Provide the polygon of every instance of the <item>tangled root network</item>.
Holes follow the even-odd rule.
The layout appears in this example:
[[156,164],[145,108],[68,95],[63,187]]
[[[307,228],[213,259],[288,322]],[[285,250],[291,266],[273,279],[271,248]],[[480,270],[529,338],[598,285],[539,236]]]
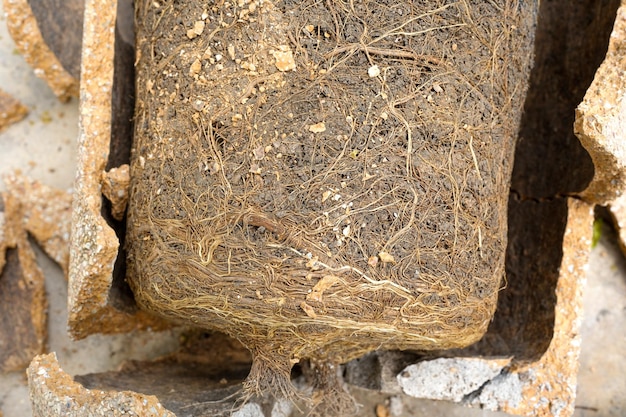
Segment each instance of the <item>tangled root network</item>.
[[245,0],[198,2],[140,0],[136,2],[137,58],[137,95],[128,228],[129,278],[139,306],[178,322],[223,331],[243,342],[254,354],[254,363],[246,384],[249,393],[271,389],[285,395],[294,394],[289,378],[292,365],[305,358],[315,361],[321,391],[340,392],[333,366],[377,349],[433,350],[466,346],[481,338],[493,314],[503,275],[506,240],[506,209],[515,140],[531,62],[536,1],[492,0],[462,1],[426,0]]

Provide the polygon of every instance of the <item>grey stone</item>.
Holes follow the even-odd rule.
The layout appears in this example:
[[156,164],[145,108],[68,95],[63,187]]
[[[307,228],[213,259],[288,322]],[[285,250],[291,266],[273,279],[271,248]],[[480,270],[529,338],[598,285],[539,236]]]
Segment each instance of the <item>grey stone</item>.
[[467,396],[471,394],[491,379],[499,375],[504,367],[510,363],[510,359],[488,360],[477,358],[442,358],[411,365],[404,369],[397,377],[398,382],[403,392],[412,397],[460,402]]
[[487,383],[483,388],[478,396],[472,401],[472,405],[477,405],[490,410],[498,410],[502,408],[503,404],[507,404],[510,408],[517,408],[522,400],[522,391],[523,385],[517,373],[499,375]]
[[231,415],[233,417],[266,417],[259,405],[255,403],[249,403],[245,405],[240,409]]

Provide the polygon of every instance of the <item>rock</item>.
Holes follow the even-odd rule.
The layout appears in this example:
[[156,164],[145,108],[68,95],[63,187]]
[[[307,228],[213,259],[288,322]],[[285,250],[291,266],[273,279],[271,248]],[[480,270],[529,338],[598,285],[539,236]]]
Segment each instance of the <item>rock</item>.
[[626,61],[626,5],[622,5],[618,11],[605,60],[597,71],[594,80],[576,111],[576,118],[574,129],[576,134],[593,159],[595,169],[595,173],[592,181],[582,195],[588,201],[602,205],[606,205],[621,195],[626,187],[626,143],[623,138],[626,127],[626,101],[623,97],[626,93],[626,75],[624,68]]
[[164,408],[154,396],[138,394],[130,391],[114,392],[87,389],[75,381],[61,369],[57,361],[56,355],[52,353],[35,357],[27,371],[31,401],[34,417],[51,417],[62,416],[66,417],[99,416],[126,416],[130,415],[152,417],[177,417],[173,413]]
[[5,92],[0,89],[0,131],[4,130],[8,126],[21,120],[27,115],[28,109],[17,100]]
[[117,168],[113,168],[108,171],[102,173],[102,194],[111,202],[112,206],[111,212],[113,217],[118,221],[122,220],[126,211],[129,196],[130,176],[128,163]]
[[[4,9],[7,19],[7,26],[10,34],[14,40],[17,48],[23,55],[25,59],[33,68],[36,75],[45,80],[60,100],[65,101],[78,96],[78,74],[71,75],[57,56],[50,48],[48,41],[52,41],[57,52],[65,51],[74,56],[80,51],[80,45],[72,47],[66,38],[76,37],[80,41],[80,31],[71,30],[71,25],[64,21],[64,16],[69,16],[69,21],[80,19],[82,14],[82,1],[74,0],[59,2],[40,0],[4,0]],[[40,28],[40,19],[46,17],[48,21]],[[39,20],[33,12],[32,4],[39,13]],[[45,26],[47,38],[41,33]],[[81,28],[80,20],[73,25]],[[54,31],[55,21],[58,27]]]
[[83,17],[85,0],[27,0],[35,18],[39,29],[46,44],[55,55],[64,69],[76,80],[80,80],[80,73]]
[[506,373],[497,376],[491,380],[487,382],[485,386],[481,389],[479,394],[472,402],[470,399],[470,403],[490,410],[497,410],[503,406],[512,409],[518,408],[523,399],[523,384],[520,380],[518,373]]
[[622,251],[626,254],[626,144],[623,139],[626,128],[626,103],[624,96],[626,89],[626,74],[624,70],[626,59],[626,5],[622,5],[618,12],[606,60],[599,69],[592,85],[577,111],[578,118],[576,128],[582,142],[586,143],[596,165],[596,177],[582,196],[600,204],[607,205],[612,216],[614,224],[619,234],[619,241]]
[[398,382],[404,393],[413,397],[460,402],[480,388],[487,382],[499,375],[505,366],[510,365],[511,359],[489,360],[478,358],[440,358],[434,360],[426,361],[411,365],[406,368],[397,376]]
[[264,413],[259,405],[255,403],[249,403],[245,405],[240,409],[231,415],[233,417],[265,417]]

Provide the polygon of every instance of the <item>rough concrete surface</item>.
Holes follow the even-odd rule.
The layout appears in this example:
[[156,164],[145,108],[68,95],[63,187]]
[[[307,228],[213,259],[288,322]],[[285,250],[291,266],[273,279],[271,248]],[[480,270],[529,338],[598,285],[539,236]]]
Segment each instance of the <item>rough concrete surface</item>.
[[114,305],[110,301],[110,292],[114,276],[114,269],[120,245],[120,240],[113,229],[102,216],[101,180],[106,167],[111,136],[113,70],[113,59],[115,47],[115,21],[117,10],[117,1],[92,0],[86,2],[83,45],[82,74],[78,143],[78,163],[74,188],[74,203],[72,215],[72,242],[70,250],[69,289],[69,329],[73,337],[80,339],[94,333],[122,333],[137,329],[167,327],[162,321],[143,312]]
[[6,14],[8,29],[16,43],[16,47],[23,55],[26,61],[34,68],[35,74],[45,80],[50,87],[61,100],[66,101],[71,97],[78,97],[78,80],[67,72],[61,63],[45,42],[34,14],[27,0],[4,0],[3,9]]
[[618,10],[614,28],[609,43],[606,59],[596,73],[595,77],[582,102],[576,110],[576,118],[574,129],[581,142],[590,154],[595,166],[595,172],[592,182],[582,194],[588,201],[605,206],[621,195],[626,187],[626,144],[624,137],[626,122],[626,62],[626,1],[622,1],[622,5]]
[[55,353],[35,357],[27,370],[34,417],[82,417],[87,415],[92,416],[123,416],[174,417],[175,415],[163,407],[155,396],[147,396],[128,391],[116,392],[110,392],[98,390],[88,390],[74,380],[59,367]]
[[611,202],[608,208],[612,218],[613,223],[618,232],[618,240],[623,253],[626,255],[626,192],[619,197]]

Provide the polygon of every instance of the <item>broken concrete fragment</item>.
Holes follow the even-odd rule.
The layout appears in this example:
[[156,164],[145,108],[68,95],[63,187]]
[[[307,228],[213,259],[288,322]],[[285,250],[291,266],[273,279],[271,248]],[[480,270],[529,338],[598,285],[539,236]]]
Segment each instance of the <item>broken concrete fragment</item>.
[[120,222],[123,219],[127,206],[129,195],[130,178],[129,165],[125,164],[117,168],[114,168],[102,174],[102,194],[111,202],[112,206],[111,212],[113,217]]
[[28,109],[17,100],[5,92],[0,89],[0,131],[4,130],[8,126],[21,120],[27,115]]
[[22,227],[35,238],[37,242],[48,255],[61,266],[67,278],[69,259],[70,228],[72,197],[71,193],[47,186],[18,174],[11,174],[4,177],[8,193],[12,194],[15,198],[19,200],[23,208]]
[[22,371],[34,356],[43,352],[46,335],[46,314],[47,304],[45,296],[44,279],[40,269],[35,264],[34,255],[29,247],[17,249],[9,249],[4,256],[5,264],[0,276],[0,372]]
[[[136,309],[134,305],[112,290],[115,266],[120,248],[120,242],[116,233],[103,217],[102,174],[106,168],[111,139],[112,95],[114,66],[115,32],[117,1],[92,0],[85,2],[85,20],[83,34],[83,55],[81,71],[82,76],[79,127],[77,179],[75,183],[72,217],[72,238],[70,252],[68,308],[69,312],[68,325],[71,336],[79,339],[95,333],[121,333],[143,328],[159,329],[168,326],[164,322]],[[123,274],[119,279],[123,283]]]
[[505,407],[512,409],[518,408],[523,399],[523,384],[520,380],[519,375],[515,373],[504,373],[488,381],[480,391],[478,396],[469,402],[469,404],[479,406],[486,409],[494,411],[500,408]]
[[[553,337],[547,349],[538,361],[527,363],[514,363],[512,371],[486,385],[484,395],[479,395],[474,405],[493,407],[495,398],[499,404],[493,408],[510,414],[539,416],[537,417],[569,416],[573,414],[574,410],[581,341],[580,332],[582,313],[582,296],[591,242],[593,219],[593,206],[580,200],[568,199],[568,212],[566,228],[563,238],[563,253],[556,290],[556,300]],[[521,390],[517,390],[517,378],[520,382]],[[505,398],[501,398],[506,391],[510,394]],[[518,401],[519,394],[522,400]]]
[[36,266],[35,255],[29,244],[26,231],[22,228],[23,208],[21,203],[13,196],[8,193],[2,193],[0,197],[4,211],[0,217],[0,226],[3,230],[0,234],[0,371],[5,372],[23,370],[34,356],[43,352],[46,338],[47,310],[43,272]]
[[498,359],[466,358],[439,358],[414,364],[407,367],[397,376],[398,382],[404,393],[412,397],[440,400],[445,400],[459,402],[476,391],[487,382],[500,374],[504,368],[510,364],[512,358]]
[[51,417],[64,416],[68,417],[97,416],[113,416],[136,415],[151,417],[175,417],[175,414],[164,408],[154,396],[138,394],[134,392],[125,391],[119,392],[110,392],[99,390],[89,390],[76,382],[60,368],[55,353],[35,357],[27,371],[29,383],[30,395],[34,417]]
[[[67,101],[72,96],[77,97],[79,83],[77,78],[69,74],[54,53],[50,49],[41,33],[37,20],[27,0],[4,0],[3,6],[7,19],[8,30],[16,44],[17,49],[22,53],[26,61],[31,65],[36,75],[46,81],[54,93],[61,101]],[[57,7],[48,9],[48,15],[52,9],[57,11]],[[65,26],[60,30],[68,30]]]
[[80,67],[84,6],[85,0],[27,0],[35,18],[43,38],[49,48],[55,55],[65,70],[76,79],[80,79]]
[[626,74],[624,70],[626,62],[626,6],[623,2],[618,11],[605,60],[597,71],[595,77],[582,102],[576,110],[575,133],[591,156],[595,167],[595,173],[592,181],[581,196],[588,201],[602,205],[606,205],[617,198],[626,188],[626,142],[623,137],[626,130]]
[[76,376],[75,380],[88,389],[112,392],[132,391],[146,395],[153,395],[167,409],[180,416],[192,416],[289,417],[294,406],[286,400],[276,400],[269,398],[251,398],[246,404],[242,403],[242,382],[249,372],[251,364],[251,354],[239,342],[220,333],[195,332],[185,334],[183,347],[179,351],[160,359],[152,361],[128,361],[121,368],[114,371]]

